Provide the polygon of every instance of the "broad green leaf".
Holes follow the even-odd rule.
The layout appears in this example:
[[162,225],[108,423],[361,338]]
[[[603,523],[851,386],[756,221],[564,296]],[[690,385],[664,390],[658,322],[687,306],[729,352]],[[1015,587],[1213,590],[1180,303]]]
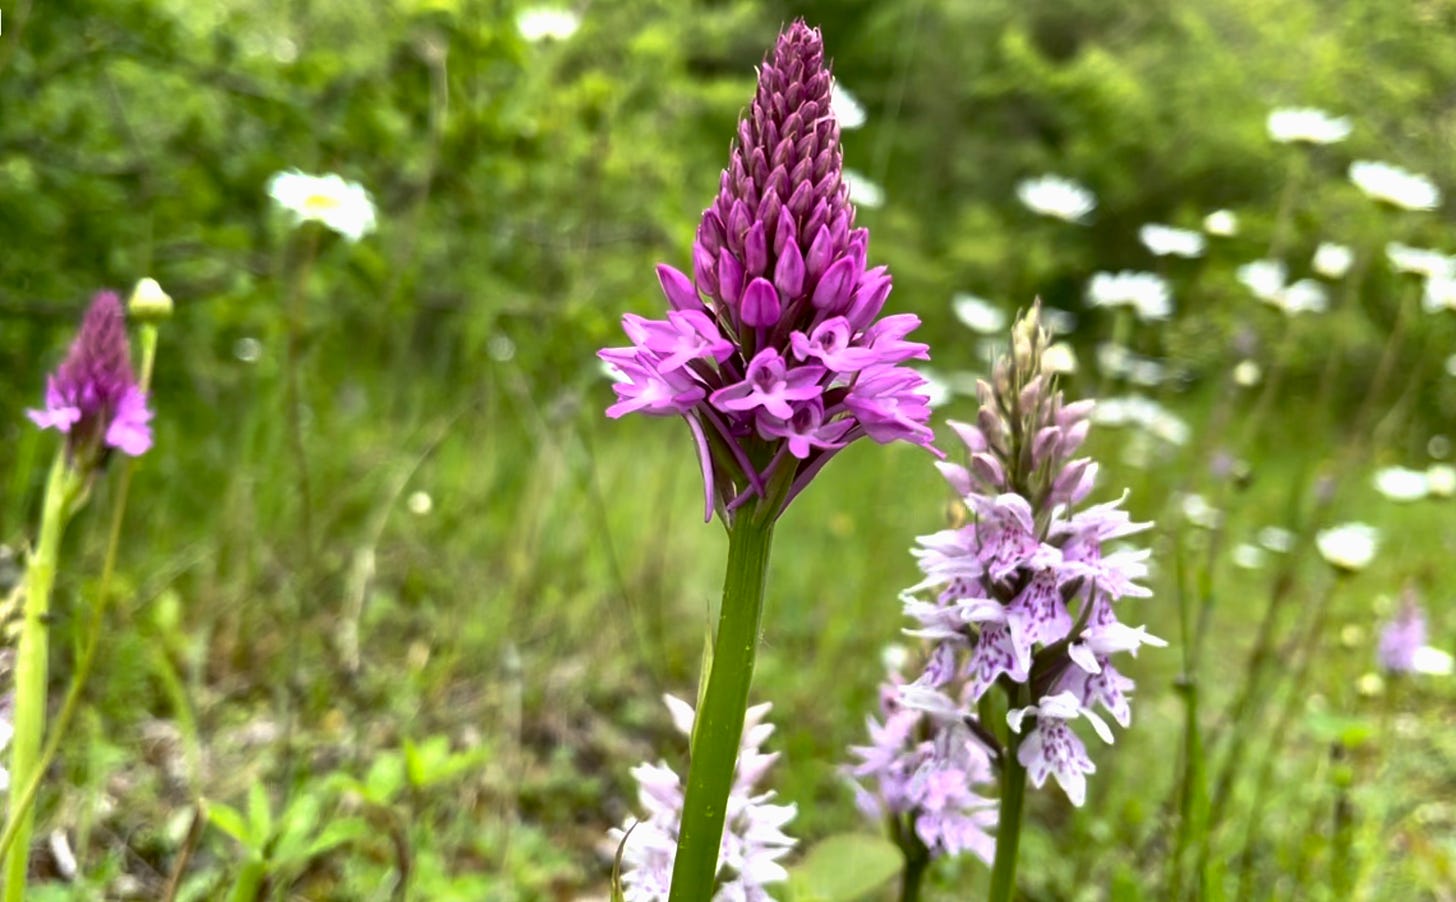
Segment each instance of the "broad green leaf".
[[296,797],[280,819],[277,840],[271,852],[271,857],[280,861],[288,861],[301,856],[318,825],[321,814],[321,804],[318,797],[311,793],[305,793]]
[[248,814],[249,826],[256,845],[261,846],[267,842],[273,831],[271,805],[266,791],[261,783],[254,783],[250,789],[248,800]]
[[245,847],[251,850],[255,847],[248,825],[243,816],[238,810],[219,802],[210,802],[208,808],[208,817],[212,824],[233,838]]
[[903,866],[903,858],[899,849],[887,838],[863,833],[846,833],[828,837],[815,845],[791,872],[790,879],[796,902],[850,902],[865,898],[899,874]]
[[372,834],[374,830],[361,818],[349,818],[334,821],[325,828],[306,849],[303,858],[307,860],[323,854],[338,846],[360,840]]
[[1307,726],[1318,740],[1325,743],[1337,742],[1348,748],[1358,747],[1373,737],[1375,732],[1375,724],[1366,718],[1342,715],[1330,712],[1320,712],[1309,715],[1306,719]]
[[404,784],[405,778],[404,761],[399,755],[385,754],[376,759],[365,779],[366,799],[376,804],[386,806],[392,803],[395,795]]
[[411,739],[405,738],[403,746],[403,758],[405,766],[405,772],[410,785],[419,788],[424,786],[427,767],[422,750]]

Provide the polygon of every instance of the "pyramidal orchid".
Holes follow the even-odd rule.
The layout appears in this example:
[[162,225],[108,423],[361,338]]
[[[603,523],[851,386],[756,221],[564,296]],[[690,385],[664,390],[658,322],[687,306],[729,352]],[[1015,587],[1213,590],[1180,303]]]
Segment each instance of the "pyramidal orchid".
[[141,378],[133,374],[125,314],[119,297],[110,291],[96,294],[62,363],[47,379],[44,407],[26,414],[40,429],[55,429],[66,437],[51,466],[42,503],[40,527],[26,569],[23,617],[16,654],[13,720],[6,822],[0,841],[0,856],[4,857],[3,901],[18,902],[27,897],[30,840],[34,821],[34,801],[49,764],[59,746],[94,657],[125,508],[130,467],[125,468],[113,496],[112,524],[90,630],[73,671],[71,687],[48,742],[42,751],[47,711],[49,602],[59,567],[61,545],[67,523],[85,502],[93,482],[116,449],[133,459],[152,447],[151,415],[146,392],[156,348],[158,322],[170,313],[171,301],[154,281],[146,280],[134,295],[131,308],[141,323]]
[[118,295],[109,291],[96,294],[65,360],[47,380],[44,408],[27,412],[27,416],[42,429],[53,428],[67,435],[67,450],[73,462],[87,465],[113,448],[135,458],[151,447],[150,412],[145,394],[133,375],[123,307]]
[[757,92],[738,132],[714,202],[704,211],[693,247],[691,275],[662,263],[656,273],[669,307],[664,320],[629,314],[622,321],[631,346],[602,349],[599,356],[622,373],[608,417],[633,413],[686,418],[697,445],[704,478],[707,518],[715,507],[727,518],[754,498],[778,514],[838,451],[863,436],[882,443],[900,440],[928,446],[932,438],[923,379],[904,362],[928,358],[927,346],[906,339],[920,322],[912,313],[880,316],[892,286],[886,267],[868,265],[868,230],[854,226],[855,211],[843,176],[838,124],[831,105],[832,81],[819,32],[798,20],[782,33],[760,70]]
[[[1000,762],[1001,788],[991,899],[1010,899],[1026,777],[1038,787],[1054,778],[1076,806],[1085,800],[1086,776],[1096,768],[1076,727],[1082,720],[1105,742],[1113,737],[1099,710],[1124,727],[1130,723],[1132,681],[1116,670],[1114,656],[1165,642],[1118,619],[1119,601],[1151,594],[1139,582],[1147,575],[1147,550],[1115,550],[1107,544],[1142,531],[1150,524],[1133,522],[1119,500],[1086,506],[1095,484],[1097,463],[1077,454],[1089,431],[1092,402],[1065,403],[1041,360],[1050,339],[1039,322],[1039,304],[1013,325],[1011,354],[997,361],[991,382],[979,383],[980,412],[975,423],[949,424],[970,453],[968,465],[941,463],[939,468],[968,510],[966,524],[921,537],[914,553],[925,578],[904,595],[904,611],[916,624],[909,632],[932,644],[924,670],[900,691],[901,702],[948,723],[963,722],[978,736],[1004,744],[991,750]],[[1005,727],[986,716],[995,709],[1004,712]],[[1005,699],[1002,705],[987,704],[993,690]]]
[[656,273],[670,310],[661,320],[628,314],[622,323],[631,345],[598,352],[618,376],[610,418],[635,413],[685,418],[695,442],[704,479],[706,519],[717,510],[730,538],[722,604],[702,689],[671,882],[671,902],[701,902],[712,897],[720,842],[756,654],[773,528],[779,516],[835,454],[863,436],[880,443],[902,441],[931,448],[926,381],[905,363],[928,358],[926,346],[907,339],[920,322],[911,314],[881,316],[892,285],[885,267],[868,264],[868,231],[855,227],[832,102],[832,80],[820,32],[797,20],[784,30],[760,67],[756,94],[738,129],[716,198],[703,214],[693,247],[691,275],[663,264]]

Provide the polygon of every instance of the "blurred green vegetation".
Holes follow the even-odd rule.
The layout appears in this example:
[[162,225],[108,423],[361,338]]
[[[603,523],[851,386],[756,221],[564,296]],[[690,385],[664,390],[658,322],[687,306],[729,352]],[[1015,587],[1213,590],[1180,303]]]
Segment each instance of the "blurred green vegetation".
[[[1248,454],[1253,480],[1217,493],[1229,507],[1226,546],[1299,519],[1303,474],[1325,471],[1395,319],[1401,286],[1378,258],[1387,239],[1453,250],[1449,212],[1401,216],[1370,203],[1344,177],[1351,159],[1386,159],[1456,187],[1456,2],[1031,0],[776,3],[619,0],[578,5],[582,27],[567,40],[525,41],[507,0],[185,2],[100,0],[6,7],[0,62],[0,365],[0,542],[25,544],[53,440],[24,421],[90,292],[153,275],[178,301],[157,365],[158,440],[134,484],[113,631],[41,822],[66,828],[83,861],[79,885],[48,884],[35,898],[157,897],[201,796],[231,805],[195,855],[182,898],[219,898],[245,862],[265,860],[278,898],[387,899],[405,869],[419,899],[568,899],[602,891],[610,866],[600,840],[632,807],[629,766],[676,749],[657,696],[690,693],[725,551],[719,527],[701,525],[696,465],[679,423],[602,419],[610,392],[592,352],[619,341],[619,314],[661,310],[652,264],[686,264],[697,216],[711,198],[758,61],[781,23],[798,14],[822,28],[837,75],[869,112],[865,127],[845,134],[845,163],[885,188],[886,204],[859,213],[896,282],[891,308],[920,314],[940,373],[975,371],[983,353],[949,308],[951,293],[968,290],[1014,310],[1035,295],[1082,316],[1072,339],[1086,367],[1113,324],[1081,301],[1095,270],[1160,269],[1176,283],[1177,318],[1131,339],[1189,373],[1160,398],[1197,427],[1211,421],[1228,367],[1251,348],[1263,360],[1286,326],[1233,279],[1236,266],[1267,253],[1290,178],[1293,276],[1323,239],[1355,246],[1364,285],[1327,316],[1299,322],[1275,418]],[[1353,765],[1362,885],[1377,899],[1450,891],[1456,847],[1450,686],[1413,685],[1375,699],[1356,696],[1377,611],[1411,579],[1429,599],[1434,635],[1449,647],[1456,527],[1445,503],[1392,508],[1360,477],[1334,503],[1341,516],[1381,526],[1388,553],[1340,591],[1332,643],[1278,770],[1253,858],[1238,860],[1253,779],[1240,780],[1218,867],[1230,899],[1249,872],[1261,898],[1324,898],[1334,780]],[[901,638],[898,591],[916,578],[906,547],[944,522],[947,495],[926,457],[908,448],[853,447],[796,503],[779,531],[756,697],[775,701],[778,790],[801,807],[793,831],[807,842],[859,824],[837,768],[874,701],[882,647]],[[1089,806],[1072,811],[1055,792],[1035,793],[1021,872],[1029,898],[1163,899],[1180,724],[1177,647],[1139,660],[1137,724],[1100,753]],[[263,191],[270,174],[293,167],[360,180],[380,205],[380,231],[353,245],[325,235],[304,280],[306,443],[312,470],[316,548],[304,548],[283,415],[284,310],[301,243]],[[1181,525],[1175,491],[1199,485],[1217,434],[1149,451],[1123,431],[1098,435],[1105,495],[1130,484],[1135,514],[1157,518],[1155,596],[1133,617],[1170,640],[1178,635],[1172,543],[1209,541]],[[1396,382],[1416,387],[1409,418],[1384,431],[1375,460],[1416,464],[1456,412],[1456,385],[1440,374],[1456,325],[1429,317]],[[1236,684],[1274,570],[1245,571],[1218,553],[1205,678],[1215,713]],[[1193,227],[1219,207],[1237,212],[1242,230],[1200,259],[1159,264],[1136,240],[1145,221]],[[1078,178],[1100,199],[1089,228],[1037,219],[1014,200],[1014,182],[1047,171]],[[1268,110],[1315,105],[1356,120],[1349,142],[1308,152],[1268,140]],[[72,530],[58,633],[92,586],[105,518],[89,515]],[[1284,624],[1330,585],[1319,560],[1299,560]],[[984,867],[961,860],[935,872],[945,899],[984,884]],[[1336,761],[1330,716],[1371,725]],[[302,859],[329,820],[368,825]],[[1098,379],[1087,371],[1066,381],[1070,394],[1092,394]],[[1335,378],[1327,410],[1309,409],[1321,378]]]

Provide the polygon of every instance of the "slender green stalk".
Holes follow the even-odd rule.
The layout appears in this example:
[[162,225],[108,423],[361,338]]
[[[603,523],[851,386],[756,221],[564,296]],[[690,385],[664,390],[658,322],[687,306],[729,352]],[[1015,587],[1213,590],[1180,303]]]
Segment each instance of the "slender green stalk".
[[256,902],[263,897],[267,872],[267,862],[260,857],[250,857],[244,863],[228,896],[228,902]]
[[990,891],[988,898],[989,902],[1009,902],[1014,898],[1016,861],[1018,852],[1026,779],[1025,769],[1016,758],[1015,749],[1011,747],[1003,764],[1002,792],[996,838],[996,850]]
[[928,854],[906,858],[905,865],[902,875],[900,902],[919,902],[921,895],[921,888],[924,876],[928,869],[930,861]]
[[1242,869],[1238,898],[1251,898],[1256,840],[1263,822],[1264,809],[1271,793],[1271,782],[1277,761],[1296,717],[1307,701],[1307,680],[1312,662],[1327,622],[1332,600],[1346,580],[1341,575],[1327,591],[1318,594],[1306,630],[1297,643],[1280,657],[1294,668],[1284,703],[1268,733],[1269,739],[1258,769],[1240,860]]
[[308,596],[315,584],[314,529],[312,517],[313,493],[303,422],[302,358],[304,350],[307,278],[316,255],[321,226],[305,225],[308,236],[301,261],[297,266],[286,306],[285,405],[287,435],[294,468],[296,497],[299,507],[299,560],[293,585],[293,628],[289,632],[289,656],[292,662],[290,678],[279,686],[277,692],[278,705],[283,713],[284,727],[280,734],[283,761],[285,803],[292,791],[295,761],[293,751],[298,702],[292,697],[298,684],[302,658],[301,641]]
[[[1007,739],[1001,762],[1001,795],[996,837],[996,846],[988,902],[1009,902],[1015,897],[1015,875],[1026,786],[1026,770],[1017,757],[1022,734],[1007,730]],[[1019,699],[1014,698],[1009,701],[1013,708],[1019,706]]]
[[[39,779],[40,752],[46,714],[50,598],[58,567],[59,551],[72,500],[81,482],[61,449],[54,462],[47,482],[38,544],[28,567],[23,621],[16,660],[14,726],[10,776],[16,785],[23,786]],[[33,811],[18,798],[12,798],[10,819],[14,822],[13,852],[5,858],[4,902],[23,902],[26,887],[29,843],[34,821]]]
[[671,902],[701,902],[712,897],[729,792],[732,784],[757,648],[773,530],[772,507],[766,504],[762,522],[753,511],[743,510],[729,532],[729,550],[722,601],[713,658],[697,717],[670,895]]
[[919,902],[924,878],[931,861],[929,850],[914,831],[915,815],[912,813],[904,816],[897,815],[887,818],[888,829],[892,839],[901,852],[904,862],[901,878],[900,902]]

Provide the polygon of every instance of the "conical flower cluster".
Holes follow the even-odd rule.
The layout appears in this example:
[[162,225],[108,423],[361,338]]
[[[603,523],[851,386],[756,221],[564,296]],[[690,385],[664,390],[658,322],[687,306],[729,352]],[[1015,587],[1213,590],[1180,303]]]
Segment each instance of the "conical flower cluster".
[[659,282],[671,308],[663,321],[628,314],[622,322],[632,346],[601,350],[600,357],[618,370],[617,401],[606,412],[613,418],[632,412],[685,416],[694,435],[704,473],[708,518],[715,506],[726,516],[751,499],[760,498],[777,515],[837,451],[864,435],[880,443],[902,440],[928,446],[932,438],[923,378],[902,363],[928,357],[926,345],[905,340],[920,322],[913,314],[879,316],[892,287],[885,266],[867,266],[868,231],[854,226],[855,213],[843,178],[838,125],[831,108],[831,80],[819,32],[798,20],[783,33],[761,68],[756,96],[738,132],[716,201],[704,212],[693,249],[692,278],[666,264],[658,266]]
[[27,411],[29,417],[39,428],[54,428],[66,434],[69,460],[89,466],[111,447],[135,457],[149,449],[152,442],[150,422],[152,414],[132,372],[124,314],[120,298],[113,292],[100,292],[94,299],[63,363],[47,381],[44,409]]
[[[778,862],[790,852],[796,842],[781,829],[796,815],[796,806],[772,804],[773,791],[758,792],[757,785],[780,755],[760,750],[776,728],[764,720],[772,705],[764,702],[747,710],[719,854],[719,887],[713,902],[763,902],[771,899],[764,886],[786,880],[789,874]],[[683,784],[675,771],[664,762],[640,764],[631,771],[638,784],[638,801],[647,814],[641,819],[632,819],[608,832],[611,851],[621,853],[621,888],[626,902],[662,902],[668,898],[684,799]],[[689,703],[668,694],[665,699],[677,730],[691,738],[696,713]]]
[[1134,522],[1116,501],[1081,508],[1094,486],[1098,465],[1087,457],[1075,457],[1089,430],[1092,402],[1066,404],[1040,363],[1048,339],[1038,320],[1038,306],[1014,325],[1012,355],[997,362],[992,382],[978,385],[981,407],[976,424],[950,423],[970,453],[969,466],[941,463],[939,467],[970,513],[967,524],[923,537],[914,551],[925,579],[905,594],[905,611],[918,625],[912,632],[935,643],[925,670],[903,693],[904,701],[948,720],[974,718],[977,700],[995,684],[1008,688],[1008,698],[1034,701],[1013,710],[1008,723],[1018,733],[1028,715],[1036,717],[1030,733],[1019,744],[1019,756],[1037,787],[1054,775],[1075,804],[1084,799],[1085,776],[1095,768],[1069,722],[1085,717],[1109,742],[1111,733],[1094,709],[1102,708],[1124,727],[1130,722],[1130,681],[1113,666],[1112,655],[1165,642],[1119,621],[1115,610],[1120,599],[1151,594],[1137,582],[1146,575],[1147,550],[1108,551],[1103,545],[1148,527]]

